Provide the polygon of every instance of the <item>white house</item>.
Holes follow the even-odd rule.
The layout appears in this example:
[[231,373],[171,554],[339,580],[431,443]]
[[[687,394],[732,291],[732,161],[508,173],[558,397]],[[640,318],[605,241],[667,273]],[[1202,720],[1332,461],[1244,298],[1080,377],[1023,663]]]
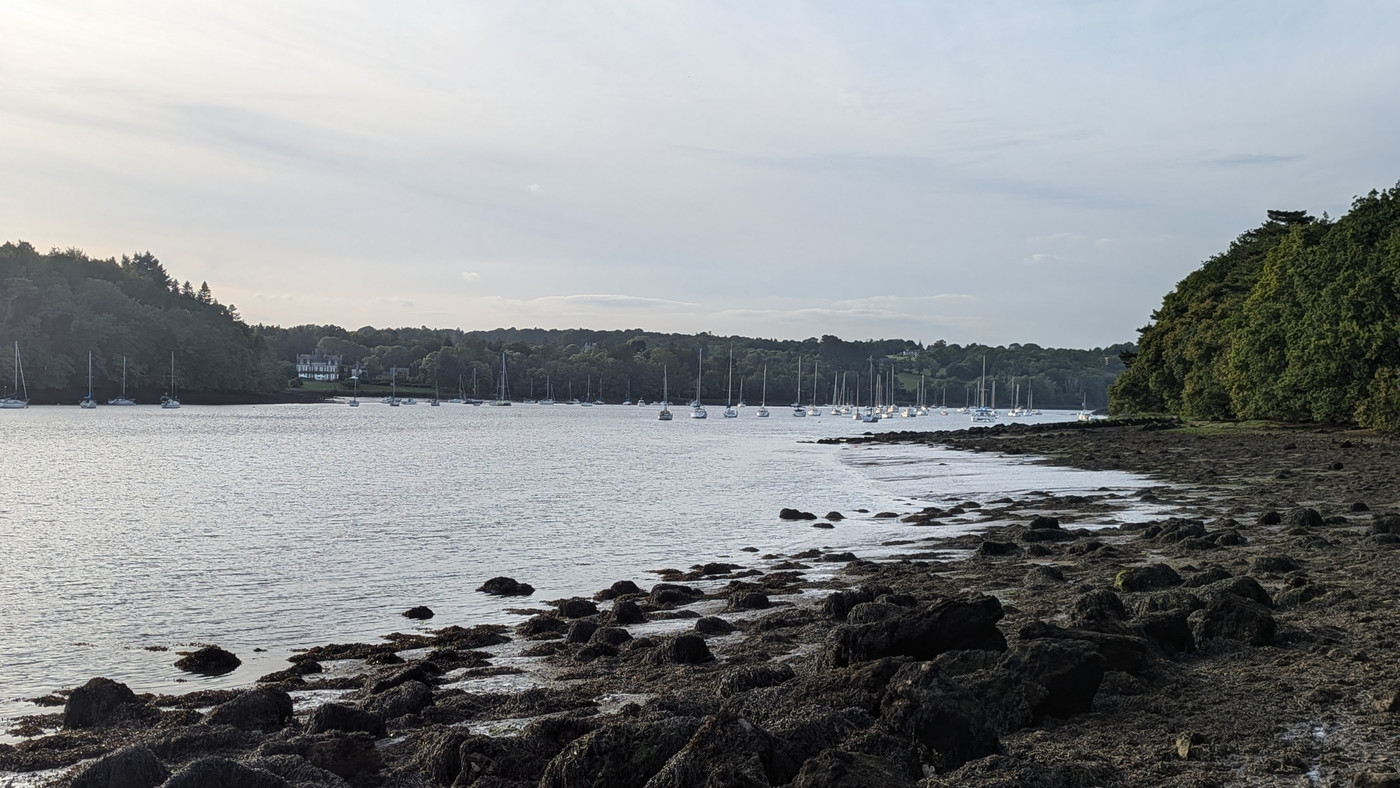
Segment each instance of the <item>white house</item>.
[[319,351],[309,354],[299,354],[297,358],[297,373],[299,378],[321,381],[334,381],[339,379],[342,356],[338,355],[327,355]]

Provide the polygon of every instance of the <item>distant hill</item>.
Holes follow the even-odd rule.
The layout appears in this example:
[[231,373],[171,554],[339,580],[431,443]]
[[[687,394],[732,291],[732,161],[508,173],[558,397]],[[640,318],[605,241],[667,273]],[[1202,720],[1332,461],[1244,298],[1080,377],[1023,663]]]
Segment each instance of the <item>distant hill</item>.
[[[998,405],[1007,407],[1018,389],[1022,405],[1032,393],[1037,408],[1079,408],[1086,400],[1092,408],[1105,406],[1108,385],[1123,368],[1119,355],[1134,348],[1129,344],[1084,350],[1043,348],[1030,343],[998,347],[950,344],[941,341],[926,345],[903,339],[852,341],[829,335],[799,340],[647,332],[641,329],[615,331],[523,329],[470,331],[418,328],[348,330],[334,326],[311,325],[267,330],[281,360],[316,349],[341,357],[343,365],[361,367],[364,379],[386,382],[390,367],[409,371],[397,381],[439,386],[444,396],[455,396],[460,381],[467,394],[488,397],[495,393],[503,351],[506,357],[510,395],[544,397],[548,384],[557,400],[601,393],[605,401],[616,402],[627,396],[655,401],[662,397],[663,369],[668,375],[671,401],[686,401],[694,395],[699,357],[703,350],[704,400],[723,403],[727,396],[729,353],[734,350],[733,396],[754,404],[760,400],[766,368],[767,404],[811,403],[815,363],[817,402],[826,403],[835,395],[870,402],[872,373],[879,379],[882,395],[887,401],[893,369],[896,400],[903,405],[916,401],[922,374],[927,404],[957,406],[975,400],[985,357],[987,397],[995,384]],[[801,394],[796,390],[799,358],[802,365]]]
[[261,334],[241,321],[234,307],[219,304],[206,285],[196,289],[188,282],[180,285],[149,252],[99,261],[77,250],[39,252],[25,242],[0,245],[0,381],[0,389],[10,389],[14,340],[19,342],[27,387],[32,403],[77,402],[87,391],[87,352],[93,353],[94,391],[99,402],[120,394],[123,356],[126,360],[128,393],[141,402],[152,403],[169,387],[171,354],[175,353],[178,390],[187,401],[253,401],[286,388],[285,372]]
[[1301,211],[1269,211],[1266,223],[1245,233],[1177,285],[1142,330],[1137,354],[1125,354],[1126,370],[1109,391],[1112,412],[1165,412],[1198,419],[1263,419],[1290,422],[1352,423],[1390,431],[1400,428],[1400,188],[1356,198],[1348,214],[1338,219],[1317,219]]
[[[352,369],[362,369],[362,383],[388,382],[390,368],[406,370],[395,377],[399,385],[438,386],[445,398],[456,395],[459,385],[486,398],[495,394],[503,351],[507,360],[509,393],[513,398],[544,397],[550,385],[557,400],[588,395],[616,403],[627,396],[659,400],[665,370],[673,403],[694,395],[698,360],[703,350],[705,401],[725,402],[730,348],[734,357],[733,397],[759,402],[766,368],[768,404],[828,402],[834,394],[868,403],[874,374],[886,401],[892,384],[899,404],[915,402],[922,377],[927,404],[957,407],[976,400],[985,358],[987,397],[995,386],[997,404],[1006,408],[1017,394],[1042,409],[1105,405],[1108,386],[1124,368],[1119,356],[1135,349],[1129,344],[1089,349],[1054,349],[1026,343],[999,347],[890,339],[851,341],[829,335],[798,340],[660,333],[637,329],[617,331],[521,329],[345,328],[332,325],[248,326],[233,306],[220,304],[206,284],[179,283],[149,251],[100,261],[74,249],[41,253],[23,241],[0,245],[0,369],[7,378],[14,340],[19,340],[31,400],[36,403],[76,403],[86,392],[87,352],[93,352],[96,397],[102,402],[120,392],[123,356],[127,361],[128,392],[141,402],[155,402],[168,385],[171,353],[175,355],[181,398],[192,403],[254,402],[294,398],[296,355],[316,350],[341,357],[342,391]],[[334,389],[308,384],[307,389],[329,394]],[[801,392],[797,382],[798,360],[802,365]]]

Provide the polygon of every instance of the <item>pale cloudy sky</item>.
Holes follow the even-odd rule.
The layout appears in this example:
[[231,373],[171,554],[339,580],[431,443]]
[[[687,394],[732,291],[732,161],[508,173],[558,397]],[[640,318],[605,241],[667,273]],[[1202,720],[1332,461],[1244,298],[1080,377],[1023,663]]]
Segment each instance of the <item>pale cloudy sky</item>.
[[1400,4],[1392,2],[666,2],[183,0],[0,0],[0,238],[109,256],[151,249],[180,280],[206,281],[252,323],[629,328],[796,338],[826,334],[1088,347],[1133,339],[1167,289],[1275,207],[1344,213],[1353,196],[1400,181]]

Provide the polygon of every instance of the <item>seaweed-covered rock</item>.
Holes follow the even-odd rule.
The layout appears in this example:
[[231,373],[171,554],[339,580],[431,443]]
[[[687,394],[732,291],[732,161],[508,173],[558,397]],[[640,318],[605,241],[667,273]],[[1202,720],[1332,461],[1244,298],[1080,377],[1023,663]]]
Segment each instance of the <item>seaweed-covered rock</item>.
[[381,739],[387,735],[384,719],[382,715],[362,709],[333,702],[327,702],[312,710],[307,723],[307,733],[314,734],[330,731],[364,732]]
[[668,760],[646,784],[647,788],[698,788],[711,785],[758,786],[770,784],[767,765],[772,760],[773,740],[768,733],[747,719],[731,714],[721,714],[707,717],[685,745]]
[[1121,570],[1115,579],[1115,587],[1122,591],[1133,592],[1169,588],[1181,585],[1182,581],[1180,575],[1171,567],[1165,564],[1157,563]]
[[771,605],[768,595],[757,591],[744,591],[731,595],[728,605],[728,610],[735,611],[768,609]]
[[1280,574],[1297,570],[1299,566],[1292,557],[1281,554],[1270,554],[1256,557],[1250,562],[1249,574]]
[[1276,626],[1272,615],[1266,607],[1254,601],[1232,594],[1219,594],[1212,597],[1203,609],[1189,615],[1193,635],[1198,646],[1214,638],[1232,640],[1258,646],[1272,644]]
[[851,609],[857,605],[874,601],[879,597],[886,594],[892,593],[892,589],[886,586],[865,586],[833,592],[822,601],[822,611],[825,616],[838,620],[844,620]]
[[260,687],[242,693],[229,700],[214,707],[206,714],[202,721],[206,725],[229,725],[241,730],[269,732],[281,729],[292,719],[293,704],[289,695],[284,691],[267,687]]
[[410,714],[414,714],[433,704],[434,700],[432,689],[426,684],[420,681],[407,681],[372,696],[364,702],[364,710],[382,715],[384,719],[390,720]]
[[608,617],[611,623],[622,626],[644,623],[646,619],[646,615],[636,603],[630,600],[621,600],[615,603]]
[[139,715],[145,705],[125,684],[103,677],[96,677],[71,692],[64,706],[63,723],[65,728],[89,728],[103,726],[115,721]]
[[1106,589],[1098,589],[1082,595],[1075,601],[1070,614],[1071,621],[1076,627],[1089,628],[1117,628],[1127,616],[1122,600],[1113,591]]
[[175,667],[183,671],[213,676],[229,673],[241,665],[241,660],[235,655],[216,645],[209,645],[185,655],[174,663]]
[[596,615],[598,611],[597,605],[592,601],[576,597],[561,601],[558,606],[559,615],[566,619],[576,619]]
[[305,759],[294,755],[274,755],[249,759],[244,762],[246,766],[269,773],[282,778],[297,788],[350,788],[350,784],[334,773],[316,766]]
[[499,596],[528,596],[533,594],[535,589],[528,584],[518,582],[512,578],[501,576],[490,579],[477,588],[477,591]]
[[922,660],[930,659],[945,651],[957,649],[1005,650],[1005,638],[995,624],[1004,616],[1000,602],[995,597],[979,595],[974,597],[949,599],[912,611],[900,608],[892,616],[871,623],[842,625],[833,630],[827,638],[823,660],[828,667],[840,667],[889,656],[908,656]]
[[170,777],[170,773],[151,750],[143,746],[128,746],[104,756],[84,767],[73,777],[70,788],[154,788]]
[[700,664],[714,659],[703,637],[695,634],[683,634],[666,641],[659,647],[652,650],[648,658],[656,664]]
[[539,782],[540,788],[571,788],[588,785],[608,786],[618,788],[641,788],[689,741],[701,724],[697,717],[666,716],[612,722],[573,740],[548,763]]
[[982,701],[963,686],[947,678],[930,662],[914,662],[902,666],[891,681],[881,705],[881,717],[890,728],[917,740],[936,755],[935,766],[941,771],[956,768],[966,762],[995,752],[1000,748],[997,736],[987,719]]
[[696,620],[694,628],[698,634],[709,636],[718,636],[728,634],[738,630],[735,626],[722,618],[714,616],[706,616]]
[[212,756],[193,761],[171,777],[165,782],[163,788],[291,788],[291,784],[284,779],[268,772],[252,768],[227,758]]
[[718,694],[722,697],[729,697],[752,689],[777,685],[795,678],[795,673],[788,663],[766,663],[758,665],[738,667],[725,672],[718,685]]

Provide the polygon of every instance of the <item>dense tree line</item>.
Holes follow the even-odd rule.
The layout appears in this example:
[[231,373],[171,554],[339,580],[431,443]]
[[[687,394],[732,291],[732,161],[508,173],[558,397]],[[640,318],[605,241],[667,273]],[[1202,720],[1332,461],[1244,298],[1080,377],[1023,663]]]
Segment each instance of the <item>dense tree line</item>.
[[[1104,405],[1108,385],[1123,368],[1119,356],[1133,346],[1073,350],[1014,344],[1003,347],[938,343],[927,345],[901,339],[850,341],[833,336],[794,340],[626,331],[507,329],[465,332],[457,329],[364,327],[351,331],[334,325],[248,326],[233,306],[220,304],[206,284],[179,283],[149,251],[101,261],[74,249],[41,253],[25,242],[0,245],[0,368],[8,372],[12,341],[20,342],[29,394],[34,402],[75,402],[86,393],[87,353],[93,352],[95,393],[100,402],[120,392],[123,356],[127,360],[128,392],[143,402],[154,402],[168,386],[173,351],[181,396],[192,402],[265,401],[296,384],[296,356],[316,350],[341,357],[344,377],[359,369],[362,385],[389,382],[391,368],[400,386],[439,387],[443,395],[494,396],[504,355],[511,398],[544,397],[550,389],[557,400],[587,396],[615,403],[626,397],[658,400],[667,375],[672,402],[692,398],[702,355],[704,400],[713,403],[726,401],[731,347],[733,352],[733,398],[759,402],[766,370],[768,403],[828,401],[834,396],[869,403],[875,377],[885,401],[915,402],[922,380],[928,405],[976,403],[985,360],[987,398],[995,385],[997,403],[1008,406],[1019,389],[1022,404],[1032,395],[1040,409]],[[799,360],[802,368],[801,393],[796,390]]]
[[285,389],[285,371],[261,333],[242,322],[234,306],[219,304],[206,284],[179,283],[150,252],[104,260],[94,259],[75,249],[40,253],[25,241],[0,245],[0,365],[4,371],[0,389],[10,389],[14,341],[19,342],[27,391],[34,402],[75,402],[87,392],[88,353],[92,352],[95,395],[101,401],[120,394],[125,357],[128,393],[139,401],[154,402],[169,386],[171,353],[175,355],[177,385],[182,396],[193,401],[251,400]]
[[1164,412],[1201,419],[1265,419],[1292,422],[1354,423],[1390,431],[1400,429],[1400,202],[1400,186],[1355,199],[1348,213],[1339,219],[1317,219],[1301,211],[1269,211],[1266,223],[1245,233],[1177,285],[1142,330],[1137,354],[1125,354],[1126,371],[1111,388],[1111,408],[1116,412]]
[[903,339],[850,341],[829,335],[801,340],[779,340],[729,336],[656,333],[638,329],[617,331],[512,329],[468,332],[425,328],[347,330],[332,326],[310,325],[268,330],[282,360],[317,349],[341,357],[347,373],[359,368],[362,381],[387,382],[390,368],[408,370],[397,382],[439,387],[445,398],[463,389],[468,396],[494,396],[504,355],[510,397],[544,397],[551,391],[556,399],[596,397],[615,403],[626,397],[659,400],[666,374],[673,402],[694,397],[698,371],[703,373],[702,396],[707,403],[724,402],[729,395],[729,357],[733,351],[733,398],[755,403],[761,398],[766,373],[768,403],[798,402],[798,362],[802,361],[801,400],[827,402],[835,396],[870,402],[873,377],[879,379],[882,398],[888,401],[892,370],[896,401],[914,403],[922,381],[928,405],[976,403],[985,357],[987,398],[995,384],[998,403],[1008,405],[1018,388],[1023,405],[1032,393],[1039,408],[1079,408],[1086,400],[1093,406],[1105,406],[1107,386],[1123,368],[1119,357],[1131,344],[1088,350],[1050,349],[1031,344],[996,347],[938,342],[926,346]]

